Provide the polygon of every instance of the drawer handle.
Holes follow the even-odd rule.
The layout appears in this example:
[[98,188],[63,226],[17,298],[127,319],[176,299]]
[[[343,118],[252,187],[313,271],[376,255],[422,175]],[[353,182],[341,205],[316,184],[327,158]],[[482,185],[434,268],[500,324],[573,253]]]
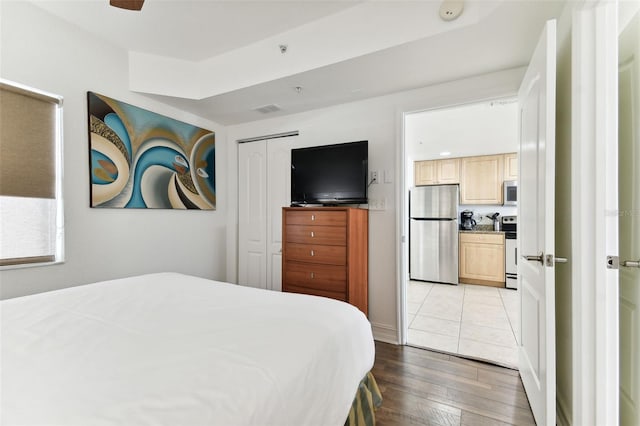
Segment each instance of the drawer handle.
[[312,238],[315,237],[314,233],[312,230],[310,234]]
[[310,278],[313,279],[314,279],[315,275],[314,277],[314,272],[311,272],[310,274]]
[[314,221],[315,221],[315,216],[313,213],[311,216],[311,220]]
[[312,256],[316,255],[314,254],[314,250],[311,250],[310,252],[310,256],[314,257]]

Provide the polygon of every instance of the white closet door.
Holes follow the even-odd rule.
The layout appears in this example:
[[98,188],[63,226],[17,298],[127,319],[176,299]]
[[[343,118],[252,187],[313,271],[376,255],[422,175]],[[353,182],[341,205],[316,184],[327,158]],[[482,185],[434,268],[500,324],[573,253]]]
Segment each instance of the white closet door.
[[267,156],[266,141],[239,144],[238,149],[239,166],[238,193],[238,239],[238,268],[238,284],[260,288],[267,288],[267,230]]
[[290,205],[291,150],[295,142],[295,137],[267,140],[267,210],[267,233],[266,237],[267,245],[267,288],[272,290],[281,291],[282,285],[282,207]]
[[290,205],[290,183],[291,151],[296,141],[296,137],[285,137],[240,144],[238,149],[239,167],[239,176],[238,187],[239,195],[238,268],[238,284],[281,291],[282,281],[282,207]]

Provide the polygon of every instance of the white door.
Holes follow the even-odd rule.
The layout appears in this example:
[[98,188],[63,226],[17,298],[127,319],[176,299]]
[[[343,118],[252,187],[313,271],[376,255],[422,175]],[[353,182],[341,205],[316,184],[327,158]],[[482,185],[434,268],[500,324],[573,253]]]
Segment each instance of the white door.
[[240,144],[238,148],[239,167],[238,188],[238,269],[238,284],[260,288],[267,288],[267,241],[267,195],[266,191],[267,169],[267,153],[265,140],[256,142]]
[[238,284],[281,291],[282,231],[282,207],[290,205],[290,187],[291,149],[296,142],[296,137],[284,137],[240,144],[238,150],[239,166],[238,193],[239,191],[238,220],[239,227],[238,234]]
[[[519,221],[518,232],[522,256],[518,269],[521,304],[521,330],[519,366],[524,385],[537,425],[555,425],[555,287],[553,255],[554,251],[555,141],[555,92],[556,24],[553,20],[547,22],[536,47],[518,94],[521,124],[519,202],[518,209]],[[547,263],[547,256],[551,256],[551,262]]]
[[268,163],[267,172],[267,233],[266,237],[267,243],[267,288],[272,290],[281,291],[282,285],[282,207],[289,206],[291,190],[290,182],[291,174],[291,149],[295,142],[295,137],[286,137],[267,141],[267,159]]
[[640,425],[640,269],[637,265],[640,261],[640,10],[621,33],[619,41],[619,108],[618,112],[619,134],[618,158],[619,176],[619,257],[621,266],[619,272],[619,314],[620,374],[619,379],[620,425]]

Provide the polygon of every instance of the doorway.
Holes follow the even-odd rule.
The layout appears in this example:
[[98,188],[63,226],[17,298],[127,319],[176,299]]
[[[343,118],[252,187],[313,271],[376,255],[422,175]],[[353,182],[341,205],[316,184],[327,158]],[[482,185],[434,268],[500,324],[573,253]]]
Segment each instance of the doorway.
[[[517,220],[517,206],[503,204],[503,181],[518,179],[506,175],[516,173],[518,144],[518,111],[516,99],[508,98],[406,114],[404,118],[405,142],[404,168],[406,172],[404,194],[404,204],[411,206],[411,190],[417,200],[417,191],[442,184],[465,186],[460,180],[462,163],[468,170],[499,170],[500,177],[489,175],[480,179],[466,177],[467,186],[473,181],[482,195],[471,201],[460,197],[455,214],[455,234],[449,238],[455,240],[455,255],[460,254],[461,264],[456,263],[456,280],[425,279],[411,271],[418,269],[415,258],[430,256],[428,249],[416,248],[416,236],[409,233],[409,252],[402,260],[409,275],[405,277],[406,305],[405,334],[409,345],[431,349],[485,361],[517,369],[518,361],[517,337],[519,333],[519,299],[517,289],[506,288],[505,260],[516,254],[505,254],[505,241],[501,218],[512,217]],[[461,230],[460,215],[465,210],[474,221],[472,229]],[[458,248],[458,239],[461,232],[473,240],[466,245],[464,239]],[[494,239],[487,244],[480,244],[475,238]],[[437,245],[431,237],[425,236],[430,245]],[[410,212],[407,218],[407,229],[411,228]],[[504,171],[510,164],[514,170]]]

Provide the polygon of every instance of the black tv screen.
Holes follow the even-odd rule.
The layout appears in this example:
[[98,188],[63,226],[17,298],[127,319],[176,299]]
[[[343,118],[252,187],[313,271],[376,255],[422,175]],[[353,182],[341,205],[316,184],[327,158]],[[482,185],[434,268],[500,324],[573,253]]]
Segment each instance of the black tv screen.
[[310,204],[322,204],[326,205],[341,204],[360,204],[367,203],[368,147],[368,141],[355,142],[305,148],[291,149],[291,205]]

